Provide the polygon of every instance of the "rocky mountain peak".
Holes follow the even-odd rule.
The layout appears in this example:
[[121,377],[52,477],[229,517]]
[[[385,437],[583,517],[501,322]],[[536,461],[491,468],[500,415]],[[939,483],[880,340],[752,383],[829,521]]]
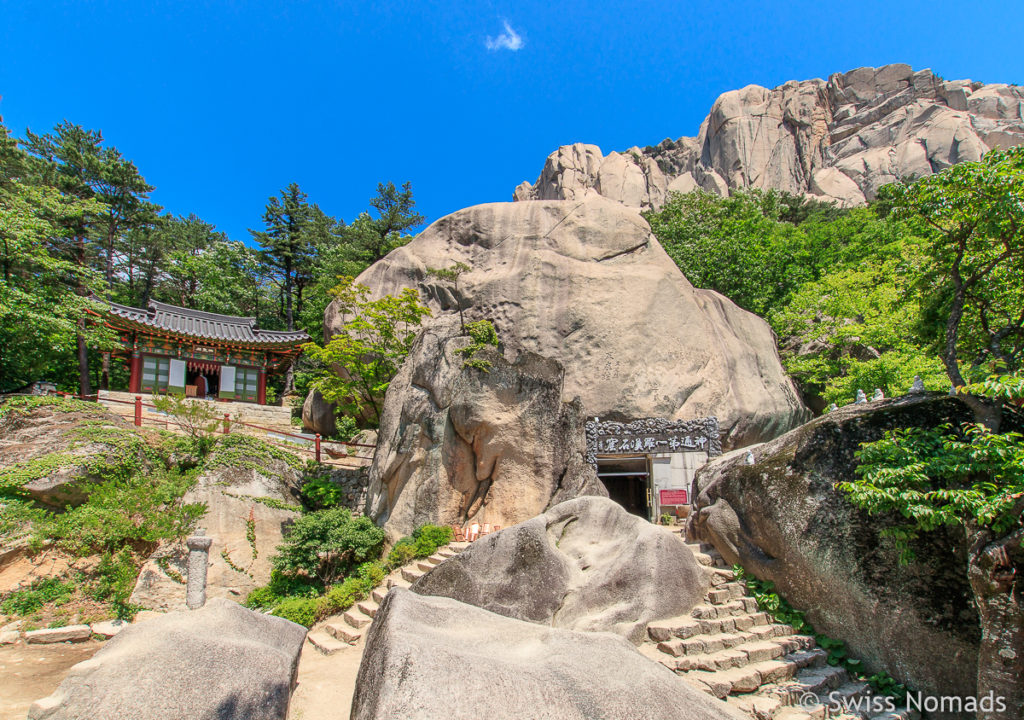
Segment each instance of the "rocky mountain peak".
[[946,81],[929,70],[914,71],[908,64],[894,64],[876,68],[860,68],[822,80],[791,81],[772,89],[753,85],[724,93],[715,101],[697,136],[664,140],[657,145],[604,155],[598,146],[578,143],[560,148],[549,156],[536,183],[523,182],[514,192],[514,200],[580,199],[595,193],[637,208],[661,207],[669,191],[687,192],[699,188],[722,196],[735,188],[764,188],[803,194],[851,207],[874,199],[880,186],[902,178],[914,180],[960,162],[977,160],[990,149],[1024,143],[1024,87],[1004,84],[986,84],[964,80]]

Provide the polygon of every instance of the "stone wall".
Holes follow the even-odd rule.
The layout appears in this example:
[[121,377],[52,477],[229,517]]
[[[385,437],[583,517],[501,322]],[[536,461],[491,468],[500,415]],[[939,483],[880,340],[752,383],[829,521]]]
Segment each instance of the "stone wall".
[[[291,422],[292,409],[287,407],[240,402],[226,402],[207,400],[191,400],[191,402],[208,403],[221,418],[226,413],[234,421],[264,426],[278,432],[298,432]],[[100,390],[99,395],[99,402],[109,408],[113,413],[129,418],[134,418],[134,403],[136,394],[125,392]],[[141,395],[144,404],[142,416],[144,425],[152,427],[167,423],[168,416],[144,405],[151,404],[151,398],[145,395]],[[231,431],[250,431],[254,434],[263,435],[261,431],[234,426]]]

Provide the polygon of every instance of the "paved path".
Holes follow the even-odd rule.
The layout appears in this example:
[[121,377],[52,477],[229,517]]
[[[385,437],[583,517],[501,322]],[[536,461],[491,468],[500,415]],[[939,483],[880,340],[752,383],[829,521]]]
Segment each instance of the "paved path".
[[81,643],[64,643],[49,645],[27,645],[22,642],[0,647],[0,720],[25,720],[28,709],[34,701],[52,694],[72,666],[89,658],[102,646],[101,642],[93,640]]
[[348,720],[359,666],[366,640],[361,638],[356,644],[340,650],[330,655],[324,655],[308,642],[304,643],[298,673],[298,684],[291,701],[288,720]]

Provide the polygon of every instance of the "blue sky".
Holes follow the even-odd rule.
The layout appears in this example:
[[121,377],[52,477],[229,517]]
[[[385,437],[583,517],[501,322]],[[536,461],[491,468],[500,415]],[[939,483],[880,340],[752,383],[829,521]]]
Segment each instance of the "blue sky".
[[519,181],[536,179],[546,156],[560,145],[580,141],[598,144],[606,152],[695,133],[719,93],[753,83],[768,86],[868,65],[905,62],[917,68],[929,67],[948,79],[969,78],[990,82],[1024,82],[1024,53],[1018,52],[1024,21],[1018,2],[845,3],[797,2],[538,2],[534,1],[333,3],[321,2],[52,2],[0,0],[0,114],[15,134],[46,131],[63,119],[102,130],[107,140],[135,162],[156,190],[152,198],[174,213],[194,212],[237,239],[248,239],[247,227],[257,227],[266,198],[294,180],[326,211],[349,220],[365,207],[380,180],[411,181],[420,210],[431,220],[475,203],[508,200]]

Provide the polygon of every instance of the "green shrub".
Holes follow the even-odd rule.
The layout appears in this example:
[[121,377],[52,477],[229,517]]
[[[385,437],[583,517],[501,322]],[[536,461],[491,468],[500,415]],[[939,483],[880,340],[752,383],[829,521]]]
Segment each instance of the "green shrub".
[[316,621],[317,617],[318,600],[310,598],[288,598],[274,607],[271,614],[291,621],[308,628]]
[[466,325],[466,331],[472,340],[472,344],[455,351],[465,356],[463,366],[479,369],[485,372],[489,372],[491,362],[474,357],[478,351],[488,346],[498,347],[499,343],[499,337],[493,324],[488,320],[480,320]]
[[322,590],[322,585],[314,580],[301,575],[292,575],[283,573],[278,570],[272,570],[269,584],[255,588],[251,591],[244,602],[245,606],[252,609],[269,609],[290,598],[314,598],[319,595]]
[[416,528],[412,534],[412,538],[418,541],[423,540],[434,545],[434,549],[428,554],[432,554],[439,547],[446,545],[452,541],[454,537],[454,533],[451,527],[431,525],[427,524]]
[[50,515],[36,522],[34,532],[37,543],[51,538],[62,548],[77,555],[119,551],[126,545],[139,542],[148,543],[184,537],[205,511],[205,504],[180,504],[180,498],[194,483],[194,475],[163,471],[157,471],[147,474],[140,473],[128,479],[118,479],[90,485],[88,498],[84,504],[57,515]]
[[325,509],[335,507],[342,501],[343,493],[341,486],[333,482],[326,475],[318,475],[306,480],[301,489],[301,495],[311,509]]
[[23,616],[32,614],[47,604],[52,603],[59,605],[66,603],[72,596],[74,592],[74,584],[69,581],[64,581],[58,578],[45,578],[36,581],[26,588],[12,592],[0,602],[0,612],[7,615]]
[[138,577],[138,564],[130,549],[126,547],[115,553],[106,552],[95,569],[96,579],[88,593],[95,599],[111,603],[117,618],[131,620],[139,608],[130,604],[129,600]]
[[415,542],[409,536],[398,541],[392,548],[387,557],[386,564],[391,569],[396,569],[403,566],[416,558],[416,551]]
[[348,442],[359,432],[359,428],[357,422],[354,418],[347,415],[337,415],[335,423],[336,428],[332,437],[343,442]]
[[383,581],[386,574],[384,567],[378,562],[369,562],[360,565],[355,574],[339,584],[332,586],[324,596],[320,598],[317,613],[318,619],[346,610],[355,603],[369,596],[370,592]]
[[379,558],[383,547],[385,533],[366,517],[353,518],[346,508],[333,508],[310,513],[298,519],[292,526],[283,544],[277,548],[279,554],[272,561],[273,567],[285,574],[303,574],[317,579],[325,585],[331,584],[345,576],[359,564]]

